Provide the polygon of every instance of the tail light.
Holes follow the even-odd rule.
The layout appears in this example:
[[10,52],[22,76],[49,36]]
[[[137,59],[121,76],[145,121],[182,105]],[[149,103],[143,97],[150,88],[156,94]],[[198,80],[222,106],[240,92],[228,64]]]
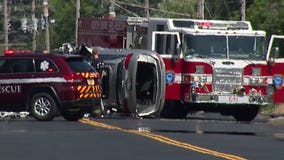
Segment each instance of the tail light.
[[127,70],[129,65],[130,60],[133,55],[133,53],[129,54],[128,54],[125,59],[124,66]]
[[101,77],[100,73],[98,72],[91,72],[90,75],[91,78],[93,78],[97,79]]
[[82,82],[84,78],[81,74],[74,74],[74,73],[70,75],[65,75],[64,78],[66,81],[71,82]]

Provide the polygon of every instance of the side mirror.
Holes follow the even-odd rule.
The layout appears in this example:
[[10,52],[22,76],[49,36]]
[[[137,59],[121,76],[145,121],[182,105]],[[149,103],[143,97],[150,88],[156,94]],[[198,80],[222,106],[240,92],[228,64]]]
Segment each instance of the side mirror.
[[273,47],[272,50],[272,56],[274,59],[278,58],[279,54],[279,47]]
[[181,48],[180,44],[177,43],[176,45],[176,49],[172,52],[172,57],[175,63],[177,63],[179,59],[181,52]]
[[181,45],[177,43],[176,46],[177,53],[178,55],[181,54]]
[[275,59],[277,59],[279,55],[279,47],[273,47],[272,50],[271,54],[269,58],[268,63],[270,66],[273,66],[275,62]]

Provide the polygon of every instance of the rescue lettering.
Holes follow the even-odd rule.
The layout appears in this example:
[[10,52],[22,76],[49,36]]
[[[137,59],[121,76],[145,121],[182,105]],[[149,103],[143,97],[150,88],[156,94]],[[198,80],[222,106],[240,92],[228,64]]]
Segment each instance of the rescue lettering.
[[0,85],[0,93],[21,93],[22,91],[22,86],[18,85]]

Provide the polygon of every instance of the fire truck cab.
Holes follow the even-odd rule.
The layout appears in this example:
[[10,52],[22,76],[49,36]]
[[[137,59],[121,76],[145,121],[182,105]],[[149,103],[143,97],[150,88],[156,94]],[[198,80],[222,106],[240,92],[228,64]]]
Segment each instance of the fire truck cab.
[[[250,121],[254,119],[258,113],[261,106],[272,103],[275,90],[276,83],[282,83],[282,76],[275,76],[271,70],[273,68],[268,62],[266,42],[266,31],[254,30],[249,21],[232,21],[210,20],[156,18],[127,18],[121,19],[94,20],[91,24],[96,31],[100,30],[101,33],[93,34],[91,39],[84,39],[79,37],[79,42],[86,43],[96,41],[96,45],[104,47],[113,47],[109,45],[114,43],[116,48],[135,48],[153,50],[160,54],[164,61],[166,70],[166,82],[165,105],[161,116],[168,118],[185,118],[189,112],[201,111],[218,112],[225,115],[232,115],[237,121]],[[116,25],[119,21],[120,25]],[[119,29],[119,33],[115,31]],[[110,43],[106,43],[109,39]],[[112,26],[119,26],[118,28]]]

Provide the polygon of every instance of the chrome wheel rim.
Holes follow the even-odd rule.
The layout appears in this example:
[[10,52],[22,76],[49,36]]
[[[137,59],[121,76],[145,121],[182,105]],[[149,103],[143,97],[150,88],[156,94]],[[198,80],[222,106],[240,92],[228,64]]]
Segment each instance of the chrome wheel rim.
[[43,116],[47,115],[50,111],[51,107],[51,103],[50,102],[47,98],[41,97],[42,98],[38,98],[35,102],[34,105],[34,109],[35,113],[41,116]]

